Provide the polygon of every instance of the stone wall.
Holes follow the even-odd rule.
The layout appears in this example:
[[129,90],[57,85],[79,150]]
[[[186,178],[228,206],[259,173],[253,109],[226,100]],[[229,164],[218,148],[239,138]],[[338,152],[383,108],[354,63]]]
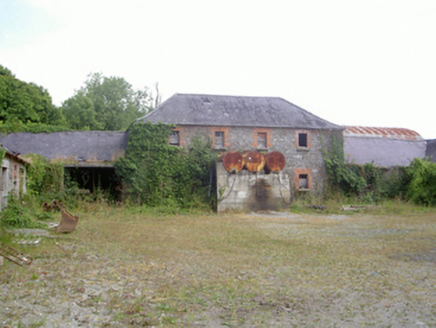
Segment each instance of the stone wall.
[[[195,136],[209,137],[213,142],[215,131],[223,131],[225,138],[225,147],[221,148],[216,148],[217,152],[234,151],[242,151],[256,150],[265,153],[273,151],[280,151],[285,156],[286,162],[286,166],[282,173],[288,176],[291,188],[291,194],[295,195],[300,192],[308,192],[318,195],[322,194],[327,178],[323,156],[323,149],[328,152],[333,137],[343,142],[342,131],[291,129],[278,128],[274,129],[260,128],[232,127],[213,127],[191,126],[179,126],[181,145],[187,146]],[[263,133],[267,133],[267,148],[258,148],[256,137],[258,132]],[[308,138],[307,143],[307,147],[298,147],[298,133],[306,133]],[[308,188],[299,189],[299,179],[300,175],[308,175]]]
[[20,193],[25,194],[26,192],[26,170],[23,164],[8,155],[3,158],[1,165],[0,180],[1,185],[0,198],[0,210],[7,205],[7,197],[10,193],[18,197]]

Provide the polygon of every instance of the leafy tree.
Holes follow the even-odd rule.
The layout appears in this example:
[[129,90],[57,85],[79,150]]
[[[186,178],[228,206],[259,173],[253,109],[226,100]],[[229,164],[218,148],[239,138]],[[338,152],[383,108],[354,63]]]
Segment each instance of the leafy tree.
[[62,106],[64,114],[70,127],[74,129],[83,130],[122,130],[128,128],[132,122],[152,109],[153,100],[147,88],[140,90],[134,90],[130,84],[123,78],[117,77],[106,77],[99,73],[89,74],[88,79],[80,90],[76,91],[75,95],[64,102]]
[[65,121],[63,116],[61,110],[53,105],[51,97],[46,89],[33,83],[28,83],[18,79],[6,68],[0,65],[0,132],[21,131],[28,131],[40,129],[44,130],[49,128],[53,131],[65,130]]

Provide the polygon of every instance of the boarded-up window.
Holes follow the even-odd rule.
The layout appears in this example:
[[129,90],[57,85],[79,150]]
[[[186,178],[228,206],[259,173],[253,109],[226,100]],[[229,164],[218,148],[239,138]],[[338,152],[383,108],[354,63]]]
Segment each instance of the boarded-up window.
[[300,174],[299,177],[299,188],[301,189],[305,189],[309,188],[308,179],[308,175],[306,174]]
[[267,134],[265,133],[258,133],[257,142],[257,148],[267,148]]
[[299,133],[298,136],[298,146],[301,147],[306,147],[308,146],[308,142],[307,133]]
[[180,145],[179,132],[180,131],[172,131],[170,135],[169,142],[170,145],[174,145],[178,146]]
[[215,147],[219,147],[224,148],[224,132],[218,131],[216,131],[215,134]]

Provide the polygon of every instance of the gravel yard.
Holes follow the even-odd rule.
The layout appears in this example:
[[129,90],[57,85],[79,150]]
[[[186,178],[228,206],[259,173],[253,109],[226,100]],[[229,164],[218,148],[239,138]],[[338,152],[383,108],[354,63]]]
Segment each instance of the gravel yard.
[[102,208],[92,213],[79,213],[80,220],[76,230],[70,234],[41,236],[41,241],[34,245],[10,245],[35,258],[30,266],[20,267],[6,260],[0,268],[0,327],[122,327],[129,326],[286,327],[290,326],[357,327],[365,326],[390,327],[436,327],[436,212],[427,210],[400,215],[376,215],[353,213],[348,215],[277,213],[150,216],[135,210]]

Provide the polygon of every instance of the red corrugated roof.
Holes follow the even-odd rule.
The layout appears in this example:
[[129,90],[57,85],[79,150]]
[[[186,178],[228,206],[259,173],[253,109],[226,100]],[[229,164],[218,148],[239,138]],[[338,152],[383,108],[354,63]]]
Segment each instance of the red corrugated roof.
[[344,136],[369,137],[374,137],[387,138],[409,140],[423,140],[423,138],[415,131],[403,128],[391,128],[373,127],[351,126],[347,126],[344,132]]

